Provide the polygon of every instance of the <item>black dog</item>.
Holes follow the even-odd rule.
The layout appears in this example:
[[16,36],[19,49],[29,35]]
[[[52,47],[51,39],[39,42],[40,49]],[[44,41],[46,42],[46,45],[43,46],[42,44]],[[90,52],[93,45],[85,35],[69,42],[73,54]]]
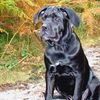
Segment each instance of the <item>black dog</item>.
[[46,68],[46,76],[45,74],[46,82],[46,93],[45,100],[51,100],[53,99],[53,95],[54,89],[57,89],[58,92],[68,100],[71,98],[74,100],[100,100],[100,83],[99,81],[94,75],[90,68],[86,57],[81,46],[80,40],[79,39],[73,30],[74,25],[75,26],[78,27],[80,23],[79,17],[77,15],[74,11],[69,8],[61,7],[47,6],[49,7],[45,7],[40,11],[36,14],[34,19],[35,21],[35,23],[37,23],[40,16],[42,16],[42,25],[40,35],[41,37],[47,44],[45,52],[44,57]]

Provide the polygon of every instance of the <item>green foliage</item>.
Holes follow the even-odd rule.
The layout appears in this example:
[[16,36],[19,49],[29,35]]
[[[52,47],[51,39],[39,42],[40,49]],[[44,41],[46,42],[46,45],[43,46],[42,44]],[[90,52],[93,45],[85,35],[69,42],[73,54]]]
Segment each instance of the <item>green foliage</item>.
[[33,44],[32,48],[33,52],[32,50],[33,57],[34,55],[35,57],[39,55],[41,51],[40,50],[38,45],[37,44]]
[[65,0],[65,3],[70,5],[72,0]]
[[16,4],[15,0],[1,0],[0,3],[0,13],[3,14],[5,13],[3,12],[8,13],[11,15],[14,15],[22,18],[26,16],[24,12],[23,13],[22,9],[18,8],[16,5]]
[[6,67],[11,70],[11,69],[15,68],[18,63],[18,61],[16,57],[11,57],[9,61],[6,63],[5,67]]
[[88,5],[87,3],[88,8],[93,8],[93,3],[89,2],[88,1]]
[[23,57],[27,56],[29,47],[28,45],[25,45],[22,50],[21,53],[21,57]]
[[39,56],[41,52],[40,48],[40,44],[38,44],[38,41],[35,41],[33,40],[31,35],[27,36],[28,35],[21,37],[21,40],[19,40],[24,42],[23,46],[24,45],[22,48],[21,55],[22,58],[28,55],[30,56],[34,56],[35,57]]
[[77,4],[79,5],[72,6],[73,9],[79,13],[82,13],[84,10],[83,6],[81,4]]
[[0,52],[2,52],[4,48],[4,46],[7,42],[7,35],[5,33],[1,33],[0,36]]
[[100,21],[100,14],[96,14],[94,15],[97,20]]
[[86,32],[86,26],[84,22],[84,20],[83,22],[81,18],[80,21],[80,26],[77,28],[75,28],[75,32],[77,33],[80,38],[82,38],[87,35]]

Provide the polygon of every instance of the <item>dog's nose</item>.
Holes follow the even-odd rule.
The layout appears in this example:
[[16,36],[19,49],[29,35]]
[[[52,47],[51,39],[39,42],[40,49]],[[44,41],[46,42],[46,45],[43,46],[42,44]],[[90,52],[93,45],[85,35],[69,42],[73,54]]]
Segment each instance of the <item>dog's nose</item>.
[[42,28],[42,30],[45,30],[43,31],[47,30],[47,26],[45,25],[43,25]]

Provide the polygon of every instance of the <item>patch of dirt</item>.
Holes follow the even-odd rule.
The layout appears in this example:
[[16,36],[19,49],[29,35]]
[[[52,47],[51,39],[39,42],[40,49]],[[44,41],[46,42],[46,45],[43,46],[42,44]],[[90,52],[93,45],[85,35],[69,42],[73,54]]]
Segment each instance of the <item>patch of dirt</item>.
[[33,85],[32,83],[20,83],[19,81],[19,83],[12,85],[8,84],[4,86],[6,87],[2,88],[4,87],[1,88],[5,90],[2,90],[0,93],[0,100],[45,100],[43,99],[44,95],[43,97],[44,86],[40,84]]
[[94,73],[99,79],[100,81],[100,46],[93,46],[89,48],[84,50],[87,58],[90,66],[92,69]]
[[[0,86],[0,100],[44,100],[44,96],[43,92],[45,91],[45,85],[44,85],[40,83],[34,85],[31,83],[25,82],[21,83],[23,82],[18,82],[15,84],[7,84]],[[93,71],[98,78],[100,79],[100,46],[91,46],[91,47],[84,50],[87,57],[90,65],[93,70]]]

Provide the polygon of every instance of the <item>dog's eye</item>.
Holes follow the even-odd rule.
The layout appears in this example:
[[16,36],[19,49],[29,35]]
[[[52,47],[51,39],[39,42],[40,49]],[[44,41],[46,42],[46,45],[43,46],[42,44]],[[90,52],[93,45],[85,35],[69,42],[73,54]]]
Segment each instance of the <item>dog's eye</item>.
[[48,15],[46,15],[42,17],[42,20],[46,20],[47,16]]
[[58,22],[59,21],[59,17],[54,14],[53,17],[54,21]]

